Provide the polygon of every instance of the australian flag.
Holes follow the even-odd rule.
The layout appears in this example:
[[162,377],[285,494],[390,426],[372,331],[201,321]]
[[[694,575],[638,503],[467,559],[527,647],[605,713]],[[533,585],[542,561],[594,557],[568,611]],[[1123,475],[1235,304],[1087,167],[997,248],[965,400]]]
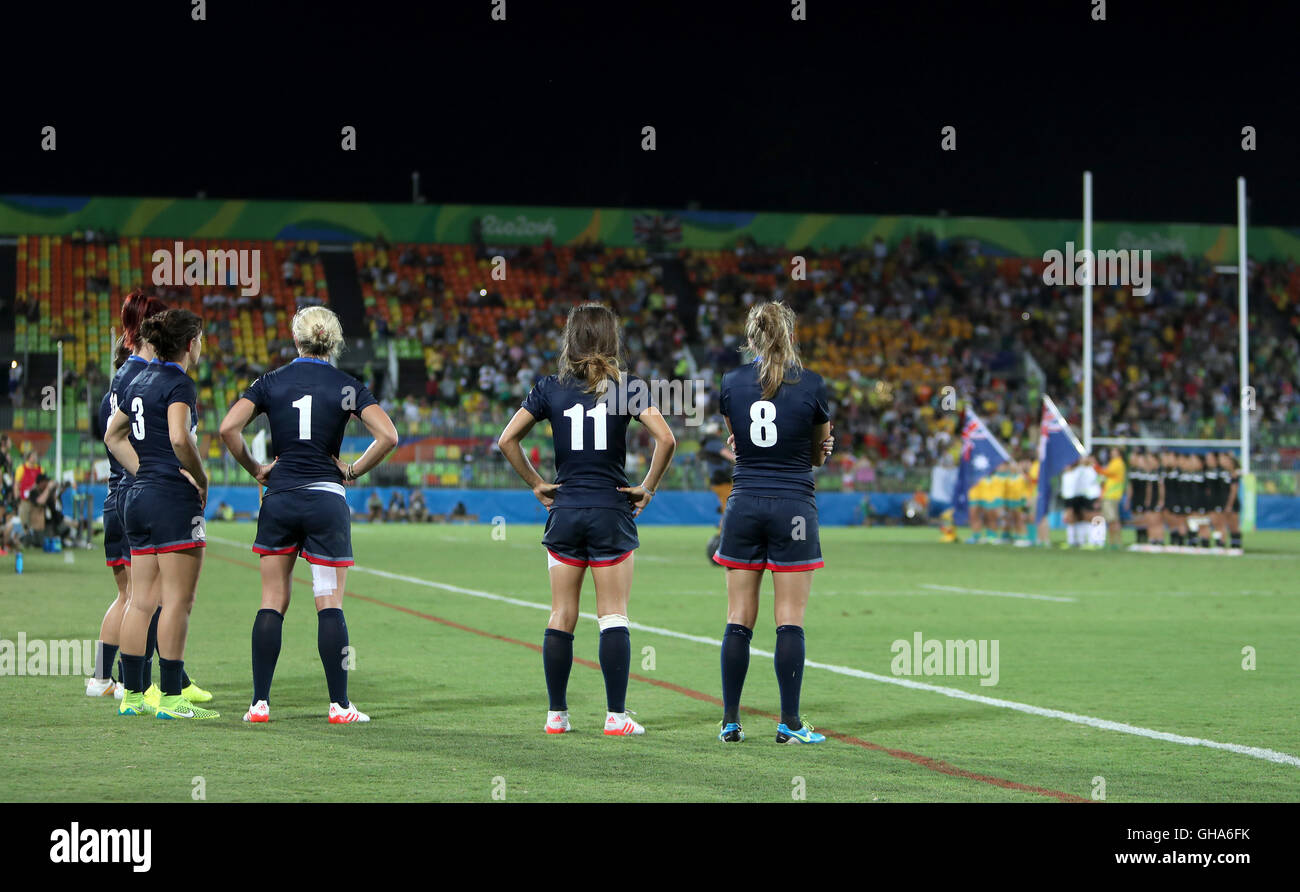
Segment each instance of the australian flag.
[[969,489],[982,479],[991,474],[1001,463],[1010,461],[1010,455],[971,408],[965,407],[961,432],[961,457],[959,462],[957,483],[953,501],[954,521],[958,526],[968,523]]
[[1084,449],[1070,429],[1068,424],[1051,399],[1044,394],[1037,457],[1039,462],[1037,504],[1036,516],[1040,518],[1046,515],[1051,497],[1051,480],[1084,455]]

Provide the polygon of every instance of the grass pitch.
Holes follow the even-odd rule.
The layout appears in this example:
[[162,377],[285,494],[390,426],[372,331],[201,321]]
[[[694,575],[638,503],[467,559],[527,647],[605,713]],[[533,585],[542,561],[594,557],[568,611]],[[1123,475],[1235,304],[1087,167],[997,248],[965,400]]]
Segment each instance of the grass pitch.
[[[778,746],[772,740],[779,699],[769,656],[753,655],[745,693],[747,742],[718,743],[719,638],[726,617],[722,570],[705,563],[708,529],[642,526],[630,613],[635,627],[629,705],[648,729],[644,738],[604,738],[604,700],[593,618],[579,625],[569,702],[575,734],[543,735],[546,701],[539,651],[549,594],[539,527],[510,526],[503,541],[484,526],[356,526],[345,608],[356,659],[350,695],[374,720],[367,726],[330,726],[309,583],[295,586],[272,696],[272,723],[253,727],[240,722],[251,692],[250,630],[260,597],[252,524],[212,524],[186,660],[194,679],[214,692],[221,719],[201,724],[118,717],[110,701],[87,698],[77,677],[6,677],[0,801],[188,801],[201,791],[208,801],[569,801],[788,801],[801,793],[810,801],[1040,801],[1092,799],[1102,788],[1107,801],[1300,801],[1300,711],[1295,708],[1300,665],[1300,534],[1258,533],[1247,537],[1247,557],[1148,555],[937,544],[935,530],[823,529],[827,567],[816,574],[808,616],[803,711],[831,739],[819,747]],[[74,558],[27,552],[24,576],[0,569],[0,639],[93,639],[114,588],[98,551],[81,551]],[[997,640],[998,684],[981,686],[979,675],[895,676],[893,642],[914,640]],[[753,646],[769,653],[774,643],[769,579]],[[1243,669],[1243,648],[1253,648],[1255,669]],[[595,610],[589,581],[583,609]]]

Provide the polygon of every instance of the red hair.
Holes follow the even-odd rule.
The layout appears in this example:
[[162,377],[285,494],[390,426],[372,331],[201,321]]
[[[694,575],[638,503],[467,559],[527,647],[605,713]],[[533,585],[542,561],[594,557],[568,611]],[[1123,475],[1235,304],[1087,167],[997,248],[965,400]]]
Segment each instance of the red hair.
[[142,289],[137,288],[124,297],[121,312],[121,318],[123,326],[122,341],[129,351],[134,352],[138,350],[140,345],[139,334],[140,327],[143,321],[166,310],[167,306],[162,300],[154,296],[145,294]]

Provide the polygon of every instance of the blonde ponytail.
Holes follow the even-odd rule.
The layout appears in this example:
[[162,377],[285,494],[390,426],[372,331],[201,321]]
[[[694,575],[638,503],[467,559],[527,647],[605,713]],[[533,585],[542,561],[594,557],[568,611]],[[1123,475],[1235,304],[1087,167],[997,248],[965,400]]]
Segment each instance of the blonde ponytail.
[[764,399],[771,399],[778,391],[782,383],[797,381],[803,365],[794,342],[794,335],[796,316],[790,308],[780,301],[757,304],[749,312],[746,323],[747,349],[759,358],[759,378]]

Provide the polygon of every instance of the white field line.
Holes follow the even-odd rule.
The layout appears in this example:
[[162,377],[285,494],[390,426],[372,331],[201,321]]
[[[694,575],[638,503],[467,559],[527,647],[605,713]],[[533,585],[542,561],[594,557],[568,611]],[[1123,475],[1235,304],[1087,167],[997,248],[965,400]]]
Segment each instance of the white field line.
[[[1064,721],[1104,730],[1189,746],[1198,746],[1231,752],[1263,760],[1300,768],[1300,757],[1269,749],[1215,741],[1165,732],[1089,716],[990,697],[904,678],[882,675],[848,667],[808,660],[805,666],[851,677],[939,694],[952,698]],[[549,605],[381,570],[352,566],[350,571],[367,573],[387,579],[542,611],[551,611]],[[684,633],[630,621],[631,628],[657,635],[718,647],[723,643],[718,639]],[[207,541],[244,548],[248,544],[209,536]],[[774,655],[758,648],[751,648],[751,654],[766,658]],[[597,620],[596,614],[580,613],[583,618]]]
[[919,587],[932,590],[963,594],[984,595],[1023,599],[1071,603],[1077,602],[1077,598],[1069,597],[1052,596],[1037,594],[967,588],[939,584],[921,583]]

